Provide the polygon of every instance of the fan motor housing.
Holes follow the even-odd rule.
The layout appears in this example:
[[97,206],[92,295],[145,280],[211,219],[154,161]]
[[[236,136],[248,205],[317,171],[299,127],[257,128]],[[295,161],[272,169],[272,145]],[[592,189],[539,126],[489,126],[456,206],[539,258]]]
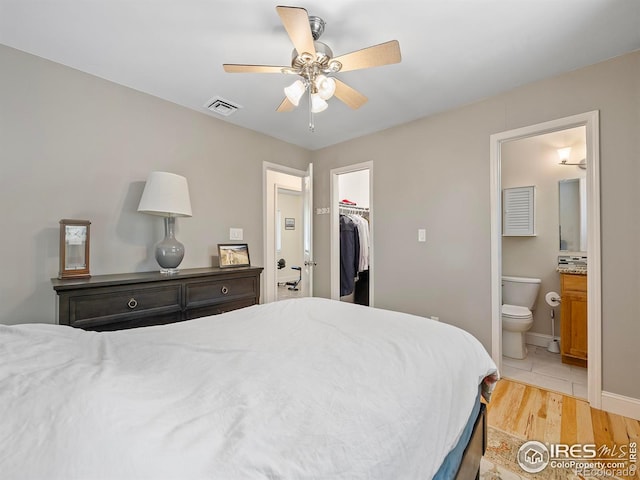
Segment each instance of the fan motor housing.
[[323,19],[319,17],[315,16],[309,16],[309,20],[311,32],[314,40],[318,40],[324,31],[325,23]]
[[310,63],[318,63],[322,68],[326,68],[329,62],[333,58],[333,53],[329,46],[322,42],[316,41],[315,40],[314,45],[316,51],[316,55],[315,59],[310,56],[305,55],[304,51],[302,55],[298,53],[296,49],[293,49],[291,66],[294,68],[301,68]]

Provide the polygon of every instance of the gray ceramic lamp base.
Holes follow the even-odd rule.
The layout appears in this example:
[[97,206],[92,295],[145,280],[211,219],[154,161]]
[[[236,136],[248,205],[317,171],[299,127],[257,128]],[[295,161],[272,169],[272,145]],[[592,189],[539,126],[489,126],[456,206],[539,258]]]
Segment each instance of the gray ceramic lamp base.
[[165,238],[156,245],[155,257],[160,267],[160,272],[164,274],[174,274],[178,272],[178,268],[184,257],[185,252],[184,245],[175,238],[175,217],[164,217],[165,234]]

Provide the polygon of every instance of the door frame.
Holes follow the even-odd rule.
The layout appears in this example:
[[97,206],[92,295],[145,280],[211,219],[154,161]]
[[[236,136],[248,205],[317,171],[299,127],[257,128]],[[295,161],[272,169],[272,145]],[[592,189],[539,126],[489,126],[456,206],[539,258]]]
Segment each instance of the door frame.
[[602,308],[601,266],[600,219],[600,185],[599,110],[588,112],[490,135],[491,218],[491,294],[492,316],[492,357],[500,370],[502,364],[501,280],[502,272],[502,231],[501,174],[501,143],[581,126],[586,127],[587,199],[587,234],[588,256],[587,268],[588,322],[588,400],[592,407],[601,409],[602,399]]
[[[274,199],[273,195],[277,192],[278,186],[283,187],[274,182],[275,188],[272,192],[267,182],[269,171],[285,174],[301,178],[301,188],[302,182],[309,172],[267,161],[263,161],[263,255],[264,261],[263,280],[261,283],[261,303],[268,303],[277,300],[276,290],[277,290],[276,262],[275,257],[275,231],[271,231],[269,226],[271,220],[275,218],[275,201],[270,202],[268,198]],[[269,204],[273,205],[270,212],[268,207]],[[309,291],[309,296],[313,295],[313,291]],[[312,210],[312,204],[308,207]],[[310,242],[314,241],[311,237]],[[312,214],[311,210],[308,214]]]
[[330,257],[331,261],[330,276],[330,285],[331,299],[340,300],[340,273],[339,210],[337,207],[339,203],[339,199],[338,176],[342,174],[351,173],[364,170],[369,170],[369,201],[370,205],[369,216],[369,231],[370,235],[369,250],[369,264],[370,268],[369,283],[369,306],[374,306],[374,280],[375,276],[374,253],[374,210],[372,207],[374,203],[374,188],[373,161],[359,163],[332,169],[330,171],[330,212],[331,216],[330,239]]

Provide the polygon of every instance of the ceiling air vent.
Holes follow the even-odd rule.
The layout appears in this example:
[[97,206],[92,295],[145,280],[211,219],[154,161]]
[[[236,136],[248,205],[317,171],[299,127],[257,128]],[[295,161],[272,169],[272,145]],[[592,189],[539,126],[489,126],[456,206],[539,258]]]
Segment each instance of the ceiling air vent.
[[216,97],[212,99],[205,105],[207,109],[217,114],[224,116],[229,116],[236,112],[241,106],[219,97]]

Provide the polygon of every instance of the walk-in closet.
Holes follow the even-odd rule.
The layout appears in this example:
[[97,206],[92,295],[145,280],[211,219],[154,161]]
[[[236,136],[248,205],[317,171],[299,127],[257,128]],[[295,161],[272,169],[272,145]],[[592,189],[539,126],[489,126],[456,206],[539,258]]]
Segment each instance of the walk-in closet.
[[370,173],[368,169],[338,174],[338,184],[339,238],[340,252],[339,258],[340,266],[340,300],[363,305],[370,305],[370,263],[371,241],[370,216]]

